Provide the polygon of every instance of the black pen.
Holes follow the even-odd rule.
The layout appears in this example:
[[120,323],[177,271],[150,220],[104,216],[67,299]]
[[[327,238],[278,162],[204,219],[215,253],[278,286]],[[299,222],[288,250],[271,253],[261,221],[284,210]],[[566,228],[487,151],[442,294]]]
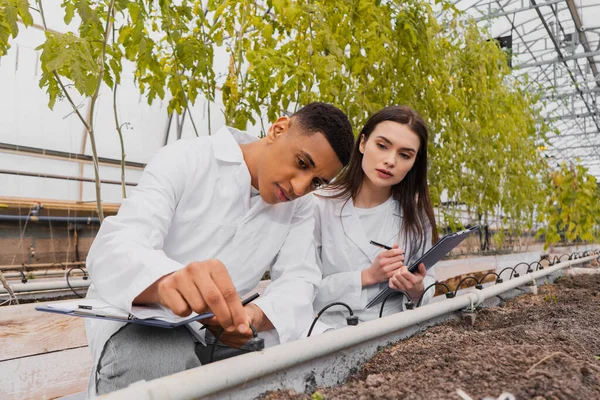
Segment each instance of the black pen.
[[372,240],[371,239],[370,244],[383,248],[387,250],[391,250],[393,248],[386,245],[376,242]]

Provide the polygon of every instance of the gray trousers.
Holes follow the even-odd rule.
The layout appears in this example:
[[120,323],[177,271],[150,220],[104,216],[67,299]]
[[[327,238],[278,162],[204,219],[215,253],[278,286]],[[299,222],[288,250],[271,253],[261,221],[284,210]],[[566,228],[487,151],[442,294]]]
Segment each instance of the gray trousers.
[[[214,340],[214,336],[206,331],[206,338],[207,346],[200,344],[185,326],[171,329],[161,328],[136,324],[127,324],[112,336],[105,345],[97,366],[96,385],[97,394],[100,395],[124,388],[135,382],[142,380],[148,381],[196,367],[210,362]],[[235,349],[219,343],[215,349],[213,362],[248,352],[248,348]]]

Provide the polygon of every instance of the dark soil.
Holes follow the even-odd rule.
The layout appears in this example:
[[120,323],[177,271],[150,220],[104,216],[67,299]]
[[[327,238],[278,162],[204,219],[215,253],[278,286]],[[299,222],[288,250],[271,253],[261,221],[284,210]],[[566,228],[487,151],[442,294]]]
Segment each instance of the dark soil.
[[[474,325],[466,318],[449,322],[429,329],[425,332],[386,348],[377,354],[343,385],[331,388],[319,388],[312,399],[461,399],[456,390],[461,390],[475,400],[488,396],[495,400],[504,392],[509,392],[519,399],[600,399],[600,274],[560,278],[555,284],[540,287],[537,295],[525,295],[508,301],[501,306],[477,311]],[[267,394],[265,399],[310,399],[311,395],[280,391]]]

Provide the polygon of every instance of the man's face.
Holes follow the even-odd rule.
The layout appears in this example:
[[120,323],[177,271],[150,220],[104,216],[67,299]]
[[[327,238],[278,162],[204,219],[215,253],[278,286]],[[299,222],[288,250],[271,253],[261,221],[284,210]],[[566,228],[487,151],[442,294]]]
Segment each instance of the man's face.
[[266,203],[273,204],[292,200],[307,194],[321,186],[330,182],[339,172],[343,167],[329,143],[323,134],[317,132],[309,135],[303,134],[299,123],[287,117],[280,117],[270,128],[266,136],[267,147],[258,171],[258,184],[261,197]]

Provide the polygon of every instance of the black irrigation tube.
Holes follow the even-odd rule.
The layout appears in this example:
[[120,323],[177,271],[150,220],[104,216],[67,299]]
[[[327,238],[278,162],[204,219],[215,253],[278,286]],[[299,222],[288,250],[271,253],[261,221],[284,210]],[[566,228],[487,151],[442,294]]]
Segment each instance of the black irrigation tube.
[[475,277],[470,275],[462,279],[457,285],[454,291],[454,297],[456,296],[459,289],[462,283],[465,282],[470,279],[475,281],[476,283],[476,289],[482,289],[483,287]]
[[[513,267],[507,267],[503,269],[499,272],[501,273],[498,273],[498,277],[502,277],[501,276],[503,272],[508,270],[512,270]],[[511,276],[510,275],[509,280],[512,279],[512,273]]]
[[334,302],[329,304],[322,308],[314,319],[310,327],[307,337],[309,338],[316,323],[320,317],[325,311],[331,307],[338,305],[345,306],[348,310],[350,315],[346,318],[348,325],[358,325],[358,317],[354,315],[352,308],[345,303],[341,302]]
[[73,267],[69,269],[66,274],[66,278],[67,284],[71,290],[76,296],[80,298],[84,298],[86,296],[83,296],[76,292],[72,286],[70,284],[69,280],[69,276],[72,271],[76,269],[78,269],[82,271],[84,275],[83,278],[83,280],[87,280],[88,279],[88,275],[87,272],[80,267]]
[[533,272],[530,267],[528,263],[525,262],[521,262],[517,264],[512,268],[511,276],[510,274],[509,280],[513,278],[513,275],[515,278],[520,276],[520,275],[516,270],[517,267],[521,265],[526,265],[527,267],[527,271],[525,272],[526,274],[532,272]]
[[[397,290],[399,291],[394,291],[386,295],[382,302],[380,309],[379,318],[381,318],[383,314],[384,307],[388,299],[396,295],[400,295],[405,296],[408,300],[408,302],[411,302],[411,299],[409,295],[405,292],[401,290]],[[407,306],[408,308],[408,304],[407,302]]]
[[47,268],[50,269],[54,267],[56,265],[57,265],[61,266],[63,270],[66,269],[65,265],[63,263],[59,262],[54,262],[54,263],[50,265],[51,266]]
[[[483,282],[485,278],[491,275],[495,275],[496,279],[495,284],[503,283],[501,275],[504,271],[511,270],[509,280],[520,276],[516,269],[521,265],[526,265],[528,270],[524,273],[526,274],[534,272],[531,266],[536,265],[535,271],[542,270],[545,268],[540,261],[534,261],[530,263],[520,262],[512,267],[507,267],[501,270],[499,273],[493,272],[486,273],[480,280],[477,280],[475,276],[470,275],[462,279],[457,285],[454,291],[451,291],[447,285],[439,282],[434,283],[425,288],[416,305],[416,307],[420,307],[425,294],[431,287],[438,286],[442,286],[446,288],[446,297],[451,298],[455,297],[462,283],[468,280],[474,280],[476,283],[475,288],[480,290],[483,289]],[[554,256],[554,260],[550,261],[549,266],[553,266],[555,262],[559,264],[563,257],[567,256],[569,260],[586,257],[593,255],[597,255],[596,259],[600,262],[600,250],[587,250],[583,253],[575,252],[571,254],[562,254],[559,256]],[[407,305],[407,309],[412,309],[412,307],[408,307],[410,301]],[[386,299],[395,293],[395,292],[388,295]],[[382,311],[380,311],[380,318],[382,315]]]
[[[254,326],[250,322],[249,326],[252,331],[252,338],[245,344],[250,347],[250,351],[259,351],[264,349],[264,339],[258,337],[258,333]],[[209,363],[212,363],[214,360],[214,356],[218,343],[224,332],[224,328],[220,328],[216,336],[215,335],[215,340],[212,346],[210,354]]]
[[560,254],[562,255],[558,256],[555,255],[552,261],[549,265],[551,266],[557,264],[561,262],[562,258],[562,257],[567,256],[569,261],[570,260],[571,260],[572,255],[566,254]]
[[21,277],[21,282],[23,283],[27,283],[28,280],[23,270],[19,268],[11,268],[9,269],[5,269],[2,271],[3,273],[9,271],[15,271],[20,273],[22,278]]
[[497,273],[493,272],[488,272],[480,279],[478,283],[482,285],[483,284],[486,277],[491,275],[495,275],[496,276],[496,280],[495,283],[498,284],[503,282],[503,281]]
[[455,295],[446,284],[438,282],[435,282],[427,287],[423,292],[420,297],[416,305],[417,308],[420,307],[425,294],[429,289],[436,286],[440,286],[445,287],[447,292],[445,294],[446,298],[453,298]]

